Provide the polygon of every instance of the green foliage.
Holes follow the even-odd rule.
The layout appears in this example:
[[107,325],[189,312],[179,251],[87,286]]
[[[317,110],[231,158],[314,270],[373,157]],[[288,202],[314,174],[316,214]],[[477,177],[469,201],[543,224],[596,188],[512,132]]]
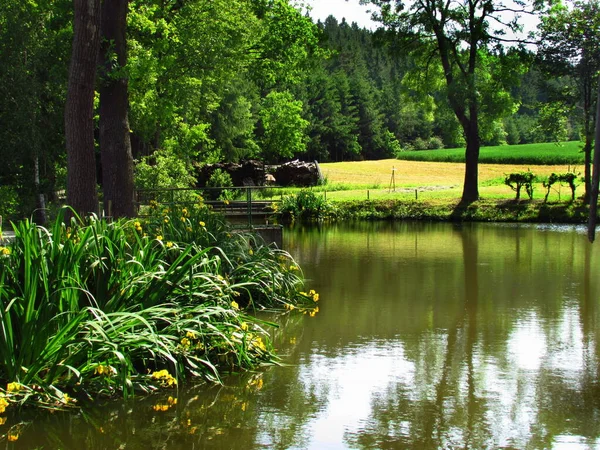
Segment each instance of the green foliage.
[[412,145],[412,149],[417,150],[432,150],[443,149],[444,147],[443,141],[438,137],[434,136],[428,139],[417,138]]
[[2,216],[2,227],[7,226],[10,220],[17,220],[19,211],[18,199],[18,195],[15,189],[11,186],[0,186],[0,216]]
[[[243,159],[255,158],[260,156],[260,150],[255,141],[254,131],[256,118],[253,113],[254,105],[258,103],[257,96],[243,88],[241,82],[232,85],[223,98],[218,108],[212,116],[210,133],[219,156],[226,161],[233,162]],[[245,83],[247,88],[249,83]]]
[[259,41],[256,46],[258,54],[250,69],[251,76],[262,91],[271,90],[280,85],[292,85],[299,81],[309,67],[309,59],[311,55],[319,57],[322,53],[318,46],[318,37],[316,28],[309,17],[303,15],[293,2],[286,0],[252,0],[251,4],[256,16],[260,21],[260,28],[256,31]]
[[[37,1],[15,2],[6,1],[0,3],[0,124],[0,160],[0,186],[10,188],[17,196],[17,207],[15,213],[20,217],[29,217],[36,206],[36,191],[49,195],[54,189],[55,167],[64,151],[64,110],[70,49],[72,38],[72,2],[65,0],[41,0]],[[40,163],[40,177],[42,181],[38,189],[35,185],[34,162],[36,157]]]
[[[118,221],[109,223],[91,218],[83,224],[75,217],[68,227],[60,216],[49,230],[26,221],[15,225],[15,242],[0,252],[0,385],[9,387],[0,391],[9,404],[34,402],[55,408],[74,406],[71,397],[84,399],[121,392],[127,396],[135,390],[149,390],[159,387],[174,387],[179,379],[197,376],[217,383],[223,371],[250,369],[275,360],[272,347],[263,327],[268,324],[243,312],[242,307],[290,309],[294,307],[314,314],[317,298],[301,293],[302,274],[289,254],[266,246],[251,235],[231,233],[199,203],[198,208],[165,212],[157,208],[156,215],[146,221]],[[183,243],[182,238],[195,240]]]
[[514,173],[507,175],[504,182],[508,186],[516,192],[516,200],[520,200],[521,189],[524,187],[530,199],[533,199],[533,193],[534,189],[533,184],[536,180],[536,176],[530,171]]
[[228,189],[217,189],[220,188],[227,188],[233,186],[233,182],[229,173],[217,167],[212,173],[207,182],[207,187],[212,188],[208,192],[209,197],[214,200],[231,200],[235,197],[236,193],[234,190]]
[[[146,189],[148,190],[161,189],[188,188],[194,185],[196,180],[190,173],[189,169],[185,162],[174,154],[165,150],[155,152],[152,156],[145,157],[136,163],[134,172],[136,189],[141,190]],[[191,202],[195,201],[194,194],[184,190],[182,191],[177,191],[167,194],[169,198],[160,199],[162,198],[154,199],[162,202],[166,201]]]
[[292,158],[295,154],[303,152],[306,148],[306,136],[305,132],[308,122],[302,118],[302,102],[294,99],[293,95],[289,92],[280,92],[272,91],[263,101],[260,115],[263,131],[263,136],[261,141],[264,158],[268,161],[275,161]]
[[277,206],[276,210],[279,214],[282,220],[288,222],[298,221],[303,222],[308,222],[335,218],[335,209],[331,203],[326,200],[324,196],[315,194],[312,190],[304,189],[294,195],[290,195],[283,197],[281,204]]
[[157,148],[168,147],[182,156],[195,156],[201,148],[210,148],[212,144],[208,128],[212,115],[218,109],[227,89],[251,63],[254,55],[251,49],[257,44],[259,35],[259,21],[252,12],[251,3],[243,0],[231,1],[219,0],[215,1],[196,0],[166,7],[159,1],[134,1],[130,7],[128,34],[130,53],[129,58],[131,117],[131,126],[142,139]]
[[537,131],[549,137],[553,142],[558,143],[566,141],[568,138],[568,121],[569,109],[565,104],[558,102],[551,103],[545,104],[540,107],[538,120]]

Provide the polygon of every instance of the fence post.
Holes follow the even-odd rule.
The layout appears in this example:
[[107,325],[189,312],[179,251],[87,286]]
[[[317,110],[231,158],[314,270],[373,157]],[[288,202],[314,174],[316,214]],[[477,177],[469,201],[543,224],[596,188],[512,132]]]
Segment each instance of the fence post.
[[247,200],[247,205],[248,225],[252,227],[252,197],[251,188],[247,186],[246,190]]

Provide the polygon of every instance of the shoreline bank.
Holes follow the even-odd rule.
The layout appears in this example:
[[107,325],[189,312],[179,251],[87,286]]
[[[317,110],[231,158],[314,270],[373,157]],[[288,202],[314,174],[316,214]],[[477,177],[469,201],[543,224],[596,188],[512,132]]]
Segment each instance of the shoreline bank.
[[574,202],[553,202],[545,203],[540,200],[504,200],[482,199],[465,206],[457,199],[451,200],[419,201],[393,200],[360,200],[332,202],[336,209],[338,220],[420,220],[458,222],[507,222],[587,224],[589,210],[589,206],[578,200]]

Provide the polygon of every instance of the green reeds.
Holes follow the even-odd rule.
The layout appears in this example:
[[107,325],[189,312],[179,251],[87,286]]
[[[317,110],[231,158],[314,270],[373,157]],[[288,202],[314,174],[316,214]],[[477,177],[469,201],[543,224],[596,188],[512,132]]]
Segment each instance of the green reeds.
[[[176,386],[177,379],[197,376],[217,383],[223,371],[242,370],[277,361],[264,328],[269,325],[239,309],[240,305],[262,309],[302,302],[307,309],[316,304],[298,293],[302,285],[301,272],[287,253],[266,246],[254,237],[229,232],[223,223],[199,208],[196,215],[177,210],[178,221],[165,221],[161,211],[161,235],[148,235],[142,229],[151,227],[151,222],[121,221],[110,223],[92,217],[83,221],[75,216],[68,225],[61,214],[49,230],[25,220],[15,226],[15,239],[9,251],[0,254],[0,387],[0,395],[11,403],[35,402],[52,407],[71,405],[72,397],[89,398],[121,392],[126,396],[138,390],[149,390],[162,386]],[[196,241],[190,239],[193,232],[199,236]]]

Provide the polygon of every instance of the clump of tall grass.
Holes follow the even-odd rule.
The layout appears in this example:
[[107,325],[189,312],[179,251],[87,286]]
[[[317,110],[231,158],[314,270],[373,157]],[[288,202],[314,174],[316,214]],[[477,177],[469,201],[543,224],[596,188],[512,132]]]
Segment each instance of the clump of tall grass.
[[[33,402],[53,408],[73,405],[73,398],[83,399],[120,392],[127,396],[137,391],[176,386],[178,380],[191,376],[218,382],[222,371],[242,370],[277,361],[264,327],[270,325],[243,311],[245,303],[261,309],[286,302],[309,307],[317,302],[301,295],[302,279],[290,256],[240,234],[231,233],[201,207],[190,211],[169,211],[174,220],[165,222],[163,211],[158,214],[163,221],[160,229],[152,230],[152,223],[159,219],[107,222],[92,217],[83,222],[76,217],[66,224],[62,213],[50,228],[39,227],[27,220],[14,226],[15,239],[10,248],[0,256],[0,387],[0,396],[5,406]],[[244,262],[251,250],[261,254],[265,261],[285,261],[288,266],[263,263],[271,270],[280,272],[267,274],[264,267],[252,267]]]

